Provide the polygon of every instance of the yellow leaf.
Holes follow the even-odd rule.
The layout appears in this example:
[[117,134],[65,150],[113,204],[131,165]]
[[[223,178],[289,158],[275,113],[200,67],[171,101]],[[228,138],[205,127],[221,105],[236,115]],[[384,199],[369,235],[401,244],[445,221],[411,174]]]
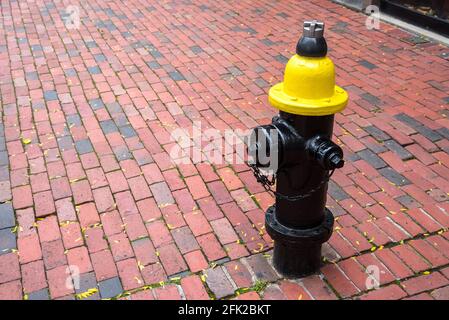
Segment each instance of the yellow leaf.
[[31,143],[31,139],[23,138],[22,139],[22,143],[26,145]]

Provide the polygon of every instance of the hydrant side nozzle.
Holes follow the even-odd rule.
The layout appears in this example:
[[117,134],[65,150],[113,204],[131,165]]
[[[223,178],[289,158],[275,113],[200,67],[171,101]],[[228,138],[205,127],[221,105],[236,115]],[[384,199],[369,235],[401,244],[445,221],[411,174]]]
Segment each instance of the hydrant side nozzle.
[[330,140],[326,137],[318,135],[307,141],[306,145],[306,149],[311,159],[317,161],[324,169],[328,170],[332,170],[343,167],[344,163],[343,156],[343,152],[341,148],[336,144]]

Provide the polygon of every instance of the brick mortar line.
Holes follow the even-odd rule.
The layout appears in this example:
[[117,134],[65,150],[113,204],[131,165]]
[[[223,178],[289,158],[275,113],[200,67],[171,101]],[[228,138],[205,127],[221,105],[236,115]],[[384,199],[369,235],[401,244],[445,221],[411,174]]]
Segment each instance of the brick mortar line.
[[[200,277],[204,275],[204,271],[194,272],[190,272],[181,276],[175,276],[168,279],[164,284],[158,283],[149,284],[135,289],[126,291],[110,299],[116,299],[129,295],[142,291],[162,287],[166,284],[173,284],[180,285],[180,280],[189,276],[196,275]],[[363,291],[345,298],[342,297],[339,293],[329,282],[324,275],[323,280],[339,299],[343,299],[354,298],[372,291],[374,290]],[[382,284],[379,288],[385,287],[393,283],[398,283],[424,275],[421,271],[411,276],[400,279],[396,279],[387,283]],[[244,293],[257,291],[252,288],[257,284],[253,284],[251,287],[245,288],[238,288],[234,290],[234,294],[226,296],[220,299],[228,300],[239,296],[238,291],[244,289],[249,289]],[[425,239],[424,233],[417,236],[406,240],[403,243],[399,242],[391,243],[387,248],[395,247],[417,239]],[[206,281],[201,280],[210,298],[215,299],[215,295],[211,291]],[[366,254],[373,253],[369,250],[365,250],[359,254],[348,258],[339,260],[333,264]],[[449,262],[448,264],[428,269],[427,271],[433,272],[441,270],[449,266]],[[265,288],[269,285],[276,284],[280,284],[278,283],[284,279],[280,279],[271,282],[269,281],[264,281],[266,284]],[[218,267],[222,267],[227,262],[223,262],[215,265],[213,268]],[[437,235],[441,230],[430,234],[429,232],[428,236]],[[261,252],[267,252],[272,249],[268,249]],[[178,278],[180,279],[173,280],[173,278]]]
[[[396,284],[402,288],[403,288],[401,283],[410,279],[418,278],[418,277],[427,275],[422,272],[417,272],[411,276],[400,279],[396,279],[387,283],[380,285],[378,289],[370,289],[366,291],[362,291],[358,293],[345,298],[343,299],[350,299],[355,298],[361,296],[370,292],[373,292],[377,290],[388,286],[392,284]],[[447,264],[425,270],[431,273],[437,272],[447,267],[449,267],[449,263],[447,263]],[[431,289],[423,291],[421,292],[429,292],[434,290],[443,286],[445,286],[448,284],[444,284],[442,285],[438,285],[438,287]],[[407,292],[407,296],[410,296]]]
[[[322,261],[326,264],[337,264],[340,262],[357,257],[362,255],[376,252],[385,248],[394,248],[394,247],[402,245],[411,241],[421,239],[425,239],[428,237],[436,235],[441,235],[444,233],[449,231],[449,227],[444,227],[437,231],[429,233],[421,233],[413,237],[394,242],[394,241],[389,242],[383,245],[377,246],[372,246],[376,248],[377,249],[373,250],[369,249],[361,251],[354,255],[346,258],[343,258],[332,261],[328,260]],[[378,249],[381,248],[382,246],[382,249]]]

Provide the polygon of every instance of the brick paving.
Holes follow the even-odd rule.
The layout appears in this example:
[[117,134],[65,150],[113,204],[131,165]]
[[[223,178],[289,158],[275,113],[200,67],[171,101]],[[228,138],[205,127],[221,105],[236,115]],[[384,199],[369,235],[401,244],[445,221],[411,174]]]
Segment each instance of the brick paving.
[[[66,1],[4,0],[0,8],[0,101],[0,299],[93,299],[104,298],[141,299],[382,299],[449,299],[449,120],[449,49],[382,22],[380,30],[366,30],[364,15],[324,0],[312,2],[286,1],[143,1],[70,1],[80,8],[81,28],[66,29]],[[176,144],[169,135],[176,128],[191,128],[194,121],[201,121],[203,127],[245,129],[269,122],[276,111],[267,104],[267,89],[282,78],[284,65],[293,52],[303,19],[324,19],[331,58],[336,62],[338,83],[350,93],[349,107],[336,117],[335,138],[345,150],[346,166],[335,173],[329,188],[328,206],[337,217],[334,234],[323,250],[325,258],[322,272],[299,280],[282,279],[270,265],[272,242],[263,229],[263,212],[274,201],[255,180],[246,165],[195,163],[176,165],[170,161],[169,151]],[[380,270],[380,289],[367,290],[367,270],[374,265]],[[65,284],[72,278],[80,284],[74,290]]]

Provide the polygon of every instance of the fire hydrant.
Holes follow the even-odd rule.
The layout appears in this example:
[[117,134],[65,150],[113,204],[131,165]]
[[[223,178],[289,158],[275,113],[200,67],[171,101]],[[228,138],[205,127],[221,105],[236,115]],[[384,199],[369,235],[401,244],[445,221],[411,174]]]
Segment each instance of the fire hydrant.
[[[330,238],[333,229],[334,217],[326,207],[326,201],[328,182],[334,170],[344,165],[342,149],[331,140],[333,131],[334,114],[344,109],[349,99],[346,91],[335,85],[334,63],[327,57],[327,45],[323,36],[325,23],[314,21],[305,21],[303,34],[296,46],[296,53],[288,62],[285,69],[284,82],[274,85],[269,91],[269,103],[280,111],[278,116],[274,117],[271,124],[259,126],[253,129],[248,145],[249,163],[258,181],[262,183],[266,190],[274,192],[276,203],[267,210],[265,218],[265,229],[274,241],[273,264],[280,273],[288,277],[298,277],[313,273],[319,269],[321,264],[321,245]],[[276,190],[271,189],[276,180]]]

